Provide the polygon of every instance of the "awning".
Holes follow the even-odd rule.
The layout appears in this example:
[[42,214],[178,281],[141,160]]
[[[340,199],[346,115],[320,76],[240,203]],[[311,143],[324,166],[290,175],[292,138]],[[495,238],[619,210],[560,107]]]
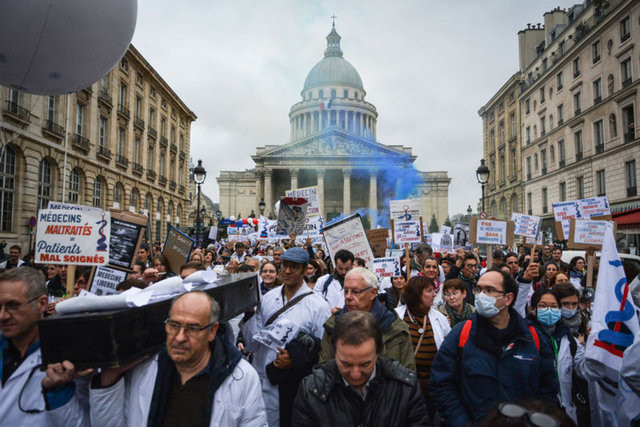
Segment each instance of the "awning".
[[618,227],[618,232],[626,234],[640,234],[640,208],[638,208],[629,210],[615,213],[613,213],[613,220],[617,223]]

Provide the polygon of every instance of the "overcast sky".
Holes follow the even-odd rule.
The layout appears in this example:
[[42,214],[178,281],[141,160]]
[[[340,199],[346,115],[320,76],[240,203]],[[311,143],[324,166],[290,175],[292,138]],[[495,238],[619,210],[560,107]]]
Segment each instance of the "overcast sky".
[[251,156],[259,145],[289,143],[289,108],[299,100],[304,79],[312,67],[322,58],[331,24],[330,15],[337,15],[336,26],[345,58],[359,71],[369,100],[379,112],[377,131],[379,143],[411,146],[418,157],[415,164],[420,171],[446,170],[452,180],[449,192],[449,215],[464,212],[469,204],[474,208],[481,193],[474,174],[482,154],[482,122],[477,112],[518,68],[517,32],[530,23],[543,22],[543,13],[557,6],[567,8],[574,4],[547,0],[461,0],[454,2],[429,0],[285,1],[139,0],[137,25],[133,39],[134,45],[198,117],[191,127],[191,155],[194,160],[202,159],[208,175],[202,190],[215,201],[219,199],[216,178],[221,170],[245,170],[254,166]]

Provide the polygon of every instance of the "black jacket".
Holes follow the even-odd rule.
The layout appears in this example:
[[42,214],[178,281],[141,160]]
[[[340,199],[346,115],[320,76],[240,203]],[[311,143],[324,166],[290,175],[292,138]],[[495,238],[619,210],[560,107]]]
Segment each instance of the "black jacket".
[[431,426],[426,405],[415,373],[396,362],[383,356],[378,356],[375,376],[371,381],[364,401],[358,391],[345,384],[334,359],[316,366],[311,374],[303,379],[294,404],[291,426],[386,426]]

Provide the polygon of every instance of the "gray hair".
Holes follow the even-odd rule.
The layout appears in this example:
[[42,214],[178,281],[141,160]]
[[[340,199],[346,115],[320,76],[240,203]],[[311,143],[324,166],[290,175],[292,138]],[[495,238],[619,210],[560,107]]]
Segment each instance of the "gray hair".
[[173,298],[169,312],[170,316],[174,305],[178,300],[186,295],[191,294],[202,294],[206,296],[210,304],[210,314],[209,323],[214,324],[218,322],[220,311],[220,307],[219,305],[212,296],[205,292],[196,290],[197,291],[190,291],[179,295]]
[[0,282],[22,282],[27,286],[26,295],[28,299],[33,299],[47,294],[44,275],[41,271],[31,267],[20,267],[18,268],[10,269],[0,274]]
[[374,273],[373,273],[364,267],[355,267],[348,272],[345,277],[345,281],[349,276],[355,275],[359,275],[366,283],[368,287],[377,288],[378,283],[377,278]]

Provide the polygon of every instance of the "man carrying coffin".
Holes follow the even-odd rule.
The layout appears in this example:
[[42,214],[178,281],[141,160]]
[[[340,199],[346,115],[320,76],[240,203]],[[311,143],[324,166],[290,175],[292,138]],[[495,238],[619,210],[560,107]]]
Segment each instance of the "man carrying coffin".
[[[41,272],[29,267],[19,267],[0,274],[0,426],[17,426],[27,425],[32,427],[56,425],[46,418],[49,411],[45,411],[45,398],[48,402],[54,402],[62,396],[70,399],[75,393],[75,384],[71,381],[65,390],[47,390],[43,393],[40,384],[45,375],[39,369],[42,361],[37,320],[42,319],[47,307],[47,296],[44,278]],[[80,426],[88,423],[88,414],[80,410],[75,418],[67,420],[64,424],[70,426],[76,425]]]
[[[184,426],[266,426],[267,422],[258,376],[249,363],[242,359],[240,352],[229,342],[225,325],[218,323],[219,305],[207,293],[193,290],[174,299],[165,326],[167,337],[165,349],[132,367],[105,369],[93,378],[89,394],[91,423],[96,426],[124,425],[132,427],[177,425]],[[67,360],[61,364],[49,365],[43,386],[63,388],[75,374],[74,366]],[[80,409],[79,402],[72,400],[65,403],[60,414],[60,420],[73,420]]]

